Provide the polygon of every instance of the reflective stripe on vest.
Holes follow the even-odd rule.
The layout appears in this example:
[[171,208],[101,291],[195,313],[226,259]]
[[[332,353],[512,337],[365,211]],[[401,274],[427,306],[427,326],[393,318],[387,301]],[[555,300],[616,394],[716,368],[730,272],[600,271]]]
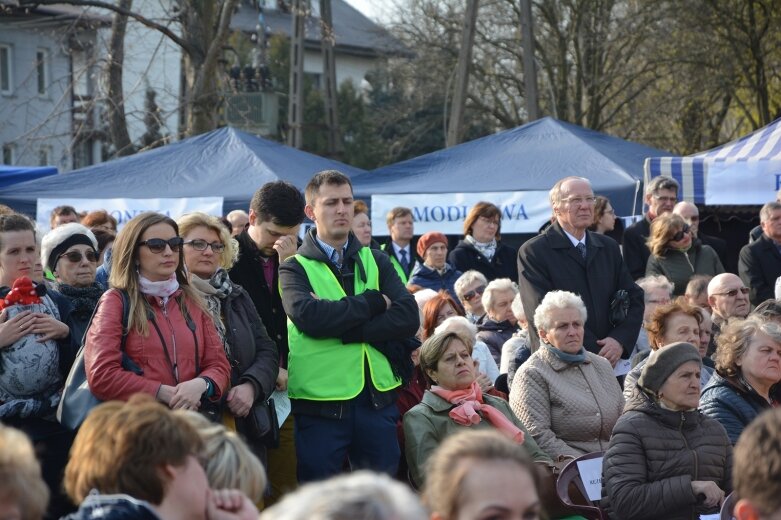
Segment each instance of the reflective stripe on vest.
[[[300,331],[288,318],[288,331],[289,349],[288,368],[289,372],[288,393],[290,398],[328,401],[353,399],[364,389],[365,365],[367,359],[373,386],[380,391],[388,391],[400,386],[400,381],[394,377],[388,359],[368,343],[343,344],[339,338],[313,338]],[[322,300],[338,301],[347,295],[334,274],[326,263],[310,259],[297,254],[294,258],[303,268],[315,294]],[[369,289],[379,290],[379,270],[370,248],[364,247],[359,250],[359,261],[363,264],[368,280],[363,282],[356,265],[354,280],[354,294],[360,294]]]

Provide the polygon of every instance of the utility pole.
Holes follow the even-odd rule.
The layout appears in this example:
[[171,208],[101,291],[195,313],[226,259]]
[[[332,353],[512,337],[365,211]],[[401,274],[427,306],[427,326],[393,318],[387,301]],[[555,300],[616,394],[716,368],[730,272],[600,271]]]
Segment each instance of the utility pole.
[[288,128],[287,145],[300,149],[303,145],[303,135],[304,81],[304,25],[306,12],[305,8],[306,0],[292,0],[291,10],[292,16],[289,93],[288,112]]
[[478,0],[467,0],[461,46],[459,53],[455,88],[446,138],[446,146],[450,147],[460,143],[463,136],[463,122],[465,105],[472,51],[476,28],[476,20],[478,8]]
[[532,10],[531,0],[520,0],[521,14],[522,47],[523,51],[523,62],[525,93],[528,121],[534,121],[540,117],[538,105],[538,101],[536,71],[534,57],[534,44]]
[[332,21],[331,0],[320,0],[321,34],[321,48],[323,60],[324,96],[324,104],[326,124],[328,133],[328,152],[330,156],[338,158],[342,151],[342,145],[340,137],[338,116],[337,93],[334,52],[335,38]]

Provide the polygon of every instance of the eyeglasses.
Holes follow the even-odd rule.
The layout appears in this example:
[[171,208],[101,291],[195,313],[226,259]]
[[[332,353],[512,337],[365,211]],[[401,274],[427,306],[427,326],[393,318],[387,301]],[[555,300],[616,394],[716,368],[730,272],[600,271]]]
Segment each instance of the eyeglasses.
[[200,239],[196,239],[184,242],[185,245],[190,245],[194,249],[198,251],[205,251],[210,246],[214,253],[221,253],[225,249],[225,245],[219,242],[208,243],[207,241]]
[[152,253],[158,254],[163,252],[168,245],[173,253],[179,252],[184,241],[182,237],[173,237],[173,238],[166,240],[158,238],[154,238],[139,242],[139,245],[146,245]]
[[683,239],[685,234],[691,233],[690,232],[690,226],[688,225],[684,225],[684,227],[674,235],[671,239],[673,241],[679,241]]
[[81,251],[70,251],[62,254],[57,258],[61,258],[65,257],[69,261],[73,263],[77,263],[81,262],[84,257],[90,262],[97,262],[98,256],[95,251],[90,249],[90,250],[85,251],[83,256]]
[[594,205],[596,201],[595,197],[592,196],[588,197],[577,197],[565,199],[562,202],[570,204],[570,205],[579,206],[585,205],[592,206]]
[[722,293],[714,293],[713,296],[719,295],[723,296],[736,297],[739,292],[746,296],[749,292],[749,288],[745,287],[740,287],[742,288],[735,289]]
[[467,302],[471,302],[475,298],[482,295],[486,288],[485,284],[477,287],[473,290],[471,290],[463,294],[463,299]]
[[500,222],[499,218],[491,218],[483,216],[479,216],[478,219],[479,220],[487,224],[492,224],[496,226],[498,226]]

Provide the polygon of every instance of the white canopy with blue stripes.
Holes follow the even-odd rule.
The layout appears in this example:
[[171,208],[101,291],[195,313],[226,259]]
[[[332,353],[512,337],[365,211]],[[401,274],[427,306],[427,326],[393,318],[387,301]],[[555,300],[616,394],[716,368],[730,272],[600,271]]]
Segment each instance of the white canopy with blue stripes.
[[663,175],[671,177],[678,181],[681,188],[680,196],[682,200],[703,204],[705,203],[705,189],[709,166],[715,164],[733,164],[742,162],[781,161],[781,117],[772,123],[748,135],[714,149],[685,157],[660,157],[646,158],[644,166],[644,179],[646,183],[656,176]]

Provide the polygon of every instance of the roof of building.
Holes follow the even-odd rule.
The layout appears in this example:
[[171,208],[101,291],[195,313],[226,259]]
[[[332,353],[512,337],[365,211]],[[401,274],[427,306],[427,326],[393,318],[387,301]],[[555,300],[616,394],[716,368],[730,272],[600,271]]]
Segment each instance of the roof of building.
[[[392,55],[410,55],[409,49],[382,27],[376,24],[344,0],[332,0],[332,16],[334,28],[336,50],[346,53],[369,56]],[[247,32],[255,32],[258,21],[258,10],[242,2],[231,20],[231,28]],[[271,34],[291,35],[291,14],[278,9],[268,9],[264,11],[265,23]],[[305,47],[319,49],[321,36],[320,19],[309,15],[305,22]]]

